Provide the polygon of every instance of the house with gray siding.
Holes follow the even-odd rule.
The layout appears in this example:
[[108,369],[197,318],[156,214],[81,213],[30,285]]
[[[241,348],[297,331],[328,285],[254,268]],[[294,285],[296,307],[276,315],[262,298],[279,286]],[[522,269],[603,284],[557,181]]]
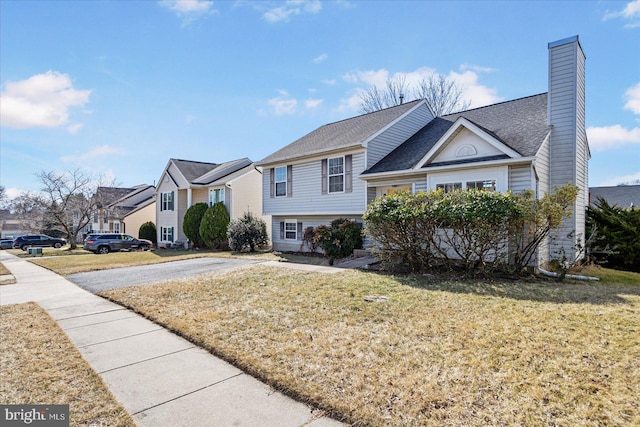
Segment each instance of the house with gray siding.
[[421,191],[440,188],[446,191],[471,188],[492,191],[514,191],[533,190],[537,198],[557,187],[572,182],[581,189],[571,216],[554,236],[541,246],[538,262],[543,264],[562,250],[571,258],[577,244],[584,239],[584,215],[588,200],[587,165],[590,154],[585,130],[584,111],[585,98],[584,57],[578,35],[549,44],[549,83],[547,92],[435,118],[425,100],[419,100],[322,126],[258,162],[263,169],[263,214],[272,216],[273,245],[275,250],[294,251],[303,249],[302,234],[307,227],[325,224],[336,218],[345,217],[360,222],[367,205],[375,198],[397,191]]
[[[242,217],[247,212],[260,216],[262,208],[262,174],[248,157],[221,163],[214,163],[177,159],[170,159],[161,176],[156,189],[156,227],[158,235],[158,247],[169,247],[178,242],[187,247],[188,240],[183,231],[184,216],[189,207],[197,203],[207,203],[209,207],[218,202],[224,203],[231,219]],[[270,222],[270,217],[264,219]]]

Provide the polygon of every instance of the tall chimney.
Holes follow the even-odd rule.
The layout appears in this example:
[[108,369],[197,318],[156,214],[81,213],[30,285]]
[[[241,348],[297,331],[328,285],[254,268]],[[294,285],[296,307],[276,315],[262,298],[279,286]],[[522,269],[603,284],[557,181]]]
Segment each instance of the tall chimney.
[[[585,212],[588,202],[588,161],[590,157],[585,127],[585,57],[577,35],[548,44],[549,59],[548,124],[552,127],[549,143],[550,183],[548,191],[568,183],[576,184],[581,189],[572,210],[572,214],[554,234],[550,242],[550,259],[559,258],[563,253],[571,263],[577,257],[576,244],[584,245],[585,233]],[[571,233],[571,239],[566,238]]]

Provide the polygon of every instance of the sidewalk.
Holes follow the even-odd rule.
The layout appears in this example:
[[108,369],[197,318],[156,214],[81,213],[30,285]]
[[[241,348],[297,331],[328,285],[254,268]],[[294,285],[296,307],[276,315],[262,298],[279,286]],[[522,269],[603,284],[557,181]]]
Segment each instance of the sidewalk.
[[328,427],[344,425],[274,390],[238,369],[150,321],[122,307],[83,290],[59,275],[5,252],[0,252],[0,259],[16,278],[17,284],[0,286],[0,305],[14,304],[35,301],[46,310],[65,332],[94,370],[100,375],[115,397],[129,412],[140,426],[295,426]]

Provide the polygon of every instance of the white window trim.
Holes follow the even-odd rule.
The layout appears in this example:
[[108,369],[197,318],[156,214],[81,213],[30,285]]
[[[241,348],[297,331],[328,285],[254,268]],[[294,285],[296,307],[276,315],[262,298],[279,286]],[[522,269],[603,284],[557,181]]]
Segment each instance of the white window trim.
[[215,198],[211,196],[213,195],[217,192],[218,192],[220,200],[217,201],[219,201],[226,205],[226,199],[225,201],[226,196],[224,187],[219,187],[221,188],[214,188],[209,190],[209,198],[208,203],[210,208],[213,204],[217,203],[214,201]]
[[[297,241],[298,239],[297,231],[298,229],[298,223],[297,219],[285,219],[284,222],[284,240],[293,240]],[[293,230],[294,236],[293,238],[288,238],[287,235],[288,231],[289,233],[292,231],[287,230],[287,225],[289,224],[293,224],[294,228]]]
[[[283,197],[287,197],[287,189],[288,181],[287,170],[287,166],[280,166],[274,168],[274,197],[278,198]],[[278,169],[284,169],[284,180],[278,181]],[[284,185],[284,194],[280,195],[278,195],[278,183],[283,183]]]
[[162,226],[160,227],[161,237],[161,241],[166,242],[173,242],[174,240],[167,239],[168,235],[168,230],[171,230],[171,238],[175,240],[175,231],[174,227],[166,227]]
[[466,188],[466,181],[473,181],[496,180],[496,192],[506,192],[508,189],[508,166],[501,166],[503,167],[483,168],[468,170],[462,170],[455,172],[450,172],[432,173],[427,176],[427,185],[428,189],[435,190],[437,185],[458,182],[462,182],[463,188]]
[[[161,192],[161,211],[174,211],[175,209],[175,198],[171,196],[175,193],[173,191],[169,191],[167,192]],[[170,201],[173,205],[173,206],[170,210],[169,207],[168,208]],[[166,199],[165,201],[165,197],[166,195]],[[166,203],[166,208],[165,206]]]
[[[333,157],[327,158],[327,194],[339,194],[345,192],[346,176],[345,169],[346,163],[345,156],[337,156]],[[342,174],[331,174],[331,168],[330,161],[334,159],[342,159]],[[342,191],[331,191],[331,178],[336,176],[342,176]]]

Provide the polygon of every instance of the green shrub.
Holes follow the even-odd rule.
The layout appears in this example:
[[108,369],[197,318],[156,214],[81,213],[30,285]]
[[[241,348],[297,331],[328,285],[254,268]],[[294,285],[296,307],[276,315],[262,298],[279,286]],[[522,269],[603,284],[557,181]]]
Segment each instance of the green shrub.
[[268,240],[267,227],[265,221],[258,217],[253,216],[251,213],[245,213],[242,218],[236,218],[230,222],[227,233],[230,247],[233,251],[240,252],[249,249],[250,252],[254,252],[256,247],[264,246],[268,244]]
[[322,248],[324,252],[329,258],[331,266],[335,259],[343,258],[351,255],[354,249],[361,249],[363,244],[362,229],[360,225],[348,219],[341,218],[333,220],[329,226],[322,225],[315,228],[314,232],[313,241],[318,247]]
[[201,248],[205,246],[205,243],[200,234],[200,228],[203,217],[208,208],[207,203],[196,203],[187,209],[184,217],[183,226],[183,231],[191,243],[194,247]]
[[589,245],[589,249],[592,257],[596,262],[605,264],[610,268],[631,271],[640,272],[640,209],[623,209],[617,206],[611,206],[603,199],[599,199],[593,204],[596,205],[587,211],[587,226],[589,230],[588,235],[594,235]]
[[149,221],[142,224],[139,229],[138,235],[140,239],[144,239],[149,240],[155,245],[157,244],[157,236],[156,227],[154,223]]
[[228,239],[227,234],[230,218],[225,206],[222,202],[218,202],[207,209],[200,224],[199,233],[206,246],[216,249],[221,249]]
[[441,190],[413,194],[406,192],[396,193],[376,199],[368,206],[363,217],[366,224],[366,232],[372,241],[371,249],[387,268],[398,271],[419,272],[431,267],[442,265],[448,268],[457,268],[462,266],[467,274],[481,273],[494,268],[510,265],[509,270],[520,272],[533,260],[540,243],[569,216],[578,191],[576,186],[568,184],[536,201],[531,191],[517,194],[468,190],[461,190],[445,193]]

